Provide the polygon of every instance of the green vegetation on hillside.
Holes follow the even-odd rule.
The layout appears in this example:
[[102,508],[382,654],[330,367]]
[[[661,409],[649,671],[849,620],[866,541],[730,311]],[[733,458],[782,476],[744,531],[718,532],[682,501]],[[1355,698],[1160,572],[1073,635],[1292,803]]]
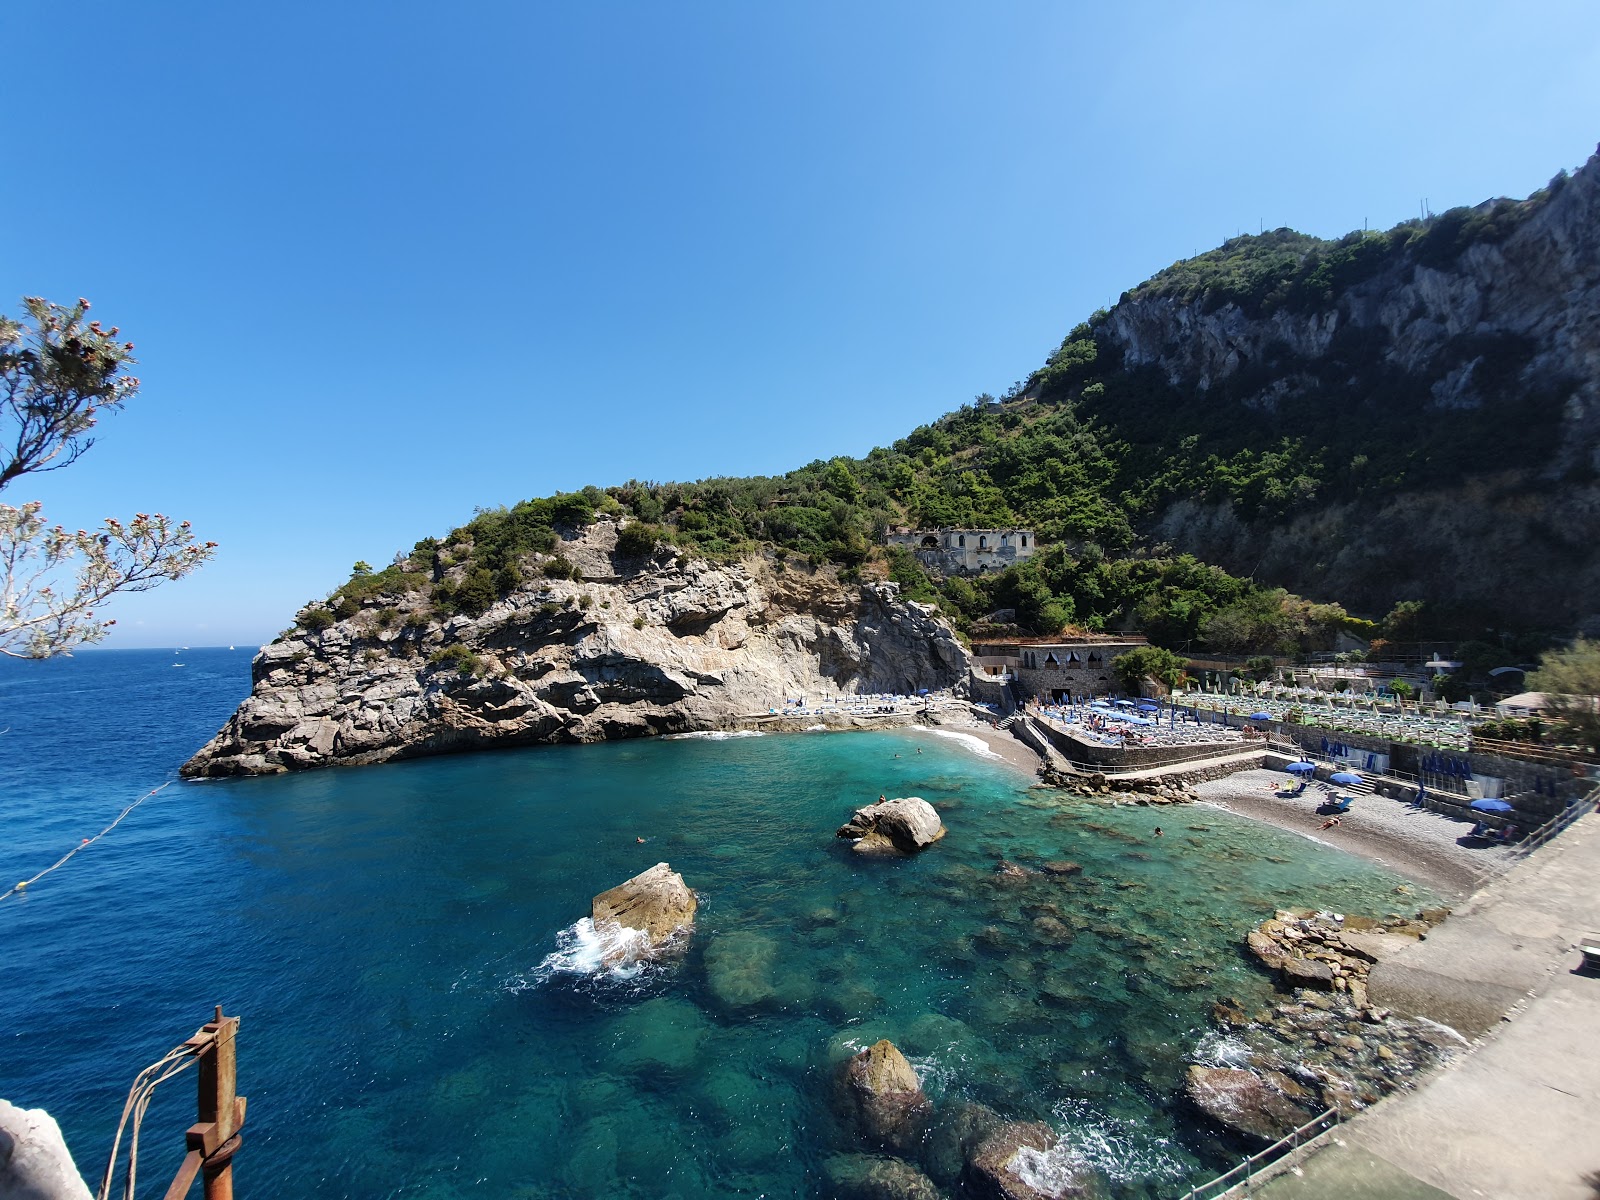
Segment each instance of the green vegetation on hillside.
[[[1041,367],[1000,401],[987,395],[861,458],[820,460],[781,476],[596,487],[482,512],[441,539],[425,538],[384,572],[359,571],[330,598],[326,610],[341,618],[394,594],[424,592],[435,616],[477,613],[527,582],[573,576],[560,539],[602,514],[625,519],[618,557],[638,561],[676,549],[722,561],[766,551],[783,567],[830,563],[851,577],[891,578],[911,597],[938,604],[962,629],[979,629],[1000,609],[1023,631],[1139,629],[1162,647],[1276,655],[1330,648],[1339,630],[1370,636],[1379,628],[1333,604],[1313,603],[1142,540],[1140,529],[1177,499],[1229,506],[1242,520],[1278,521],[1327,502],[1454,482],[1466,474],[1539,461],[1559,428],[1562,397],[1530,393],[1517,382],[1535,347],[1510,337],[1462,335],[1425,374],[1412,377],[1385,363],[1382,335],[1344,321],[1323,353],[1306,359],[1281,346],[1206,387],[1173,382],[1159,366],[1123,364],[1108,313],[1100,312],[1072,330]],[[1248,317],[1326,311],[1343,291],[1391,267],[1446,266],[1472,243],[1504,239],[1565,184],[1562,176],[1526,202],[1500,201],[1329,242],[1283,229],[1230,240],[1218,249],[1174,265],[1123,297],[1125,303],[1167,300],[1209,311],[1236,304]],[[1045,548],[1027,563],[992,576],[933,580],[908,551],[883,546],[886,528],[1026,527]],[[1451,364],[1469,364],[1474,403],[1442,417],[1430,390]],[[300,623],[324,620],[309,608]]]

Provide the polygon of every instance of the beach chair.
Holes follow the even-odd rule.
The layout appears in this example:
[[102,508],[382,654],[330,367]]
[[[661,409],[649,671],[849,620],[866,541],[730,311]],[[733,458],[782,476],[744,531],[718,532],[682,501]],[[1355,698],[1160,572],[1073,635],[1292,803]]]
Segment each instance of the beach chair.
[[1600,972],[1600,932],[1588,932],[1580,939],[1579,948],[1583,957],[1581,969],[1588,971]]

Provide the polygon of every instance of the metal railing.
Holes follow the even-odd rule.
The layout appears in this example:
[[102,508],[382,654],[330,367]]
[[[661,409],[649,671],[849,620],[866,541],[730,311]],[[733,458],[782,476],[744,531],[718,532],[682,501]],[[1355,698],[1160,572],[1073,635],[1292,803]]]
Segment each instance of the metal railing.
[[1217,1200],[1242,1186],[1247,1187],[1252,1178],[1335,1127],[1341,1121],[1337,1108],[1330,1108],[1224,1174],[1185,1193],[1181,1200]]
[[1547,843],[1581,817],[1600,810],[1600,785],[1584,797],[1572,801],[1564,810],[1536,829],[1513,847],[1512,859],[1519,860],[1526,857],[1539,847]]

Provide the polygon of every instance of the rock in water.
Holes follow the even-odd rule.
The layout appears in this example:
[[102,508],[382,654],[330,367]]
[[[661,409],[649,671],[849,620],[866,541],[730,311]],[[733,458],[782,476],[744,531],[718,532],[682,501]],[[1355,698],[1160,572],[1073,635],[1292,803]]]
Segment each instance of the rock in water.
[[926,801],[917,797],[903,797],[878,802],[856,810],[850,821],[837,831],[837,837],[857,839],[853,849],[860,853],[895,852],[907,855],[917,853],[943,837],[946,831],[936,810]]
[[840,1076],[844,1100],[842,1106],[865,1141],[892,1150],[907,1151],[918,1143],[931,1114],[931,1106],[911,1065],[893,1044],[885,1038],[847,1060]]
[[661,952],[679,931],[691,929],[697,906],[695,894],[666,862],[661,862],[616,887],[593,897],[591,918],[597,934],[606,948],[602,961],[608,966],[631,959],[654,957]]
[[968,1157],[964,1181],[970,1194],[988,1200],[1094,1200],[1105,1195],[1098,1176],[1089,1165],[1061,1152],[1056,1134],[1041,1122],[1011,1122],[986,1137]]
[[825,1161],[824,1168],[835,1193],[847,1200],[940,1200],[941,1194],[930,1179],[914,1166],[898,1158],[865,1155],[838,1155]]
[[1213,1068],[1194,1065],[1189,1067],[1185,1091],[1189,1099],[1210,1118],[1229,1130],[1270,1142],[1287,1134],[1315,1115],[1272,1088],[1263,1078],[1247,1070],[1230,1068]]
[[776,941],[754,931],[736,931],[715,935],[704,953],[708,988],[722,1007],[734,1011],[766,1005],[777,995],[772,972],[779,949]]

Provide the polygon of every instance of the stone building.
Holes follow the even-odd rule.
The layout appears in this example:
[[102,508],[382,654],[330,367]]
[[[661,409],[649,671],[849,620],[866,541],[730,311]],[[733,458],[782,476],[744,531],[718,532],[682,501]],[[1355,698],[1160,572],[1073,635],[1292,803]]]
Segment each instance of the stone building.
[[947,528],[936,530],[911,530],[903,528],[890,528],[885,535],[885,544],[908,546],[925,566],[946,575],[974,574],[1000,570],[1030,558],[1036,549],[1036,541],[1030,529],[981,529]]
[[1116,691],[1117,685],[1111,664],[1117,656],[1149,643],[1143,636],[1134,634],[1092,635],[1076,638],[1034,639],[973,643],[974,670],[983,676],[1013,680],[1022,699],[1042,698],[1050,702],[1088,695],[1104,695]]

